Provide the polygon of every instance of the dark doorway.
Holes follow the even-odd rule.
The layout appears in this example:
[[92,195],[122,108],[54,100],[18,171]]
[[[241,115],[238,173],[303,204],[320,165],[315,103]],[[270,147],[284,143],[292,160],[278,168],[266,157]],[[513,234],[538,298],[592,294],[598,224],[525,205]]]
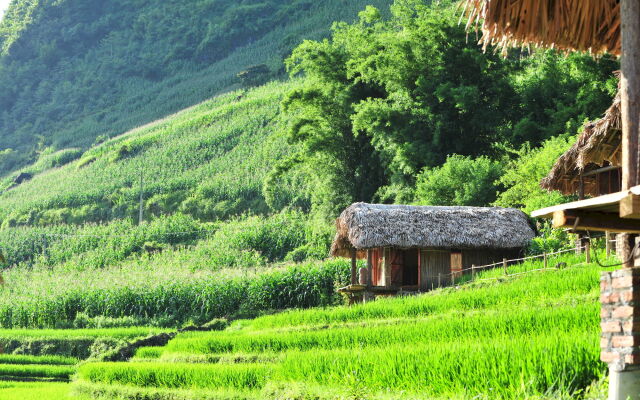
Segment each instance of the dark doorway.
[[419,254],[417,249],[411,249],[403,252],[404,259],[403,265],[402,282],[402,286],[417,286],[419,282]]

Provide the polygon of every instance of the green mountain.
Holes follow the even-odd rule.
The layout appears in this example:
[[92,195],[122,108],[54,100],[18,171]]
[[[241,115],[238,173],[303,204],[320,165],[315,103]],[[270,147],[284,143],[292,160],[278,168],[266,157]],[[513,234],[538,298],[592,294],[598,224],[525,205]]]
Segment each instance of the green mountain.
[[56,149],[75,147],[87,148],[99,138],[111,137],[244,84],[251,85],[283,76],[283,59],[302,39],[326,37],[333,20],[353,20],[364,5],[373,4],[385,9],[390,0],[328,0],[320,2],[309,0],[197,0],[193,1],[127,0],[92,1],[82,0],[13,0],[5,17],[0,24],[0,173],[11,171],[35,160],[39,151],[49,147]]

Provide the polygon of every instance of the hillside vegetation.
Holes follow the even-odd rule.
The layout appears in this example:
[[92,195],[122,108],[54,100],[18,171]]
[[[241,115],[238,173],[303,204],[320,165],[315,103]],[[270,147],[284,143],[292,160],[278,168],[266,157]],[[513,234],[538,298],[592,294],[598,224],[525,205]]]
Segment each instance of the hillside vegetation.
[[[527,193],[526,198],[508,195],[510,187],[535,186],[551,160],[568,145],[584,118],[596,118],[609,103],[616,82],[612,74],[618,64],[608,57],[598,60],[578,55],[565,58],[548,51],[504,59],[483,51],[468,40],[452,8],[445,3],[434,8],[418,0],[405,0],[393,5],[390,19],[383,18],[386,8],[366,7],[355,23],[335,24],[330,40],[302,42],[286,62],[291,74],[301,78],[215,97],[181,112],[109,139],[103,138],[88,149],[43,144],[34,155],[34,162],[4,179],[0,183],[0,225],[3,229],[20,226],[78,225],[137,218],[139,197],[142,190],[145,221],[178,212],[202,221],[216,221],[247,213],[265,215],[292,207],[312,212],[321,219],[332,220],[343,207],[355,201],[394,202],[447,205],[487,205],[495,202],[503,206],[528,207],[529,199],[541,193]],[[542,146],[545,165],[532,173],[507,176]],[[14,14],[21,2],[13,2]],[[47,130],[56,136],[61,129]]]
[[[269,211],[262,195],[262,181],[276,160],[287,154],[289,148],[284,140],[275,134],[278,125],[279,103],[283,94],[291,84],[274,83],[248,93],[240,91],[217,97],[175,115],[116,137],[75,156],[69,160],[58,152],[41,155],[39,162],[24,170],[34,175],[33,179],[13,188],[10,177],[3,182],[5,190],[0,196],[1,209],[0,216],[3,226],[76,224],[132,218],[137,216],[141,177],[143,184],[146,218],[180,212],[206,220],[222,219],[251,210],[254,214]],[[287,187],[282,186],[283,196],[287,196]]]
[[[263,0],[259,1],[201,0],[185,2],[168,2],[157,0],[122,0],[100,1],[72,0],[13,0],[0,26],[0,175],[35,159],[37,152],[49,146],[58,149],[89,146],[98,138],[110,137],[197,103],[242,84],[261,83],[283,74],[282,61],[302,39],[325,37],[333,21],[354,19],[358,11],[368,4],[387,7],[389,0],[330,0],[319,2],[307,0]],[[235,76],[243,71],[251,72],[241,80]]]

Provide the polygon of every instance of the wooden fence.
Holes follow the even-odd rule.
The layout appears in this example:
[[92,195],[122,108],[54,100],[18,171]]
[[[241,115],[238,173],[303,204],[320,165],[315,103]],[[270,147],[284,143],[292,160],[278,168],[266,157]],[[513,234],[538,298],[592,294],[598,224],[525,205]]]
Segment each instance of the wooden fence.
[[[563,262],[558,262],[554,264],[553,258],[561,254],[573,252],[583,252],[586,264],[591,262],[591,252],[590,245],[587,241],[583,246],[577,246],[573,248],[549,253],[513,259],[504,259],[500,262],[480,266],[472,265],[470,267],[446,274],[438,273],[440,274],[427,277],[438,283],[432,285],[432,289],[454,285],[458,285],[473,282],[496,280],[525,274],[534,272],[547,271],[551,271],[566,267]],[[542,267],[529,270],[510,273],[508,268],[516,266],[521,266],[526,260],[543,259]],[[491,277],[482,278],[481,273],[486,271],[499,269],[503,269],[503,274]]]

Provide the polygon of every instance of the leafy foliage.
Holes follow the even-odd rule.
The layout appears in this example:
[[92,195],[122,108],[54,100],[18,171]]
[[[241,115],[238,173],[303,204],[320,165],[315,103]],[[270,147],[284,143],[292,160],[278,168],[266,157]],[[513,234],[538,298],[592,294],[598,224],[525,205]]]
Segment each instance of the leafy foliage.
[[507,189],[499,195],[496,204],[500,206],[521,208],[526,212],[563,202],[567,200],[558,192],[548,192],[540,187],[540,182],[549,172],[555,162],[571,145],[575,139],[561,136],[547,140],[540,148],[532,148],[526,145],[520,150],[515,152],[516,156],[505,170],[505,174],[500,178],[500,182]]
[[598,116],[607,107],[615,88],[616,61],[606,57],[596,61],[587,56],[575,55],[566,58],[551,51],[514,55],[504,59],[491,52],[484,53],[468,37],[449,2],[429,5],[419,0],[397,0],[391,8],[391,19],[383,20],[377,8],[367,7],[354,24],[336,23],[330,40],[304,41],[286,62],[291,76],[304,75],[303,84],[291,91],[283,101],[283,112],[288,124],[287,138],[302,149],[275,167],[271,176],[284,176],[290,171],[305,171],[313,185],[312,204],[327,215],[333,215],[346,204],[356,201],[406,202],[413,200],[413,190],[420,171],[440,166],[452,154],[475,158],[485,156],[501,160],[503,146],[519,148],[525,142],[533,148],[552,136],[575,131],[584,118]]
[[487,206],[495,201],[499,188],[496,182],[503,174],[503,167],[501,163],[490,159],[484,156],[474,159],[452,154],[442,166],[424,170],[417,178],[416,195],[416,203],[425,205],[460,206]]

